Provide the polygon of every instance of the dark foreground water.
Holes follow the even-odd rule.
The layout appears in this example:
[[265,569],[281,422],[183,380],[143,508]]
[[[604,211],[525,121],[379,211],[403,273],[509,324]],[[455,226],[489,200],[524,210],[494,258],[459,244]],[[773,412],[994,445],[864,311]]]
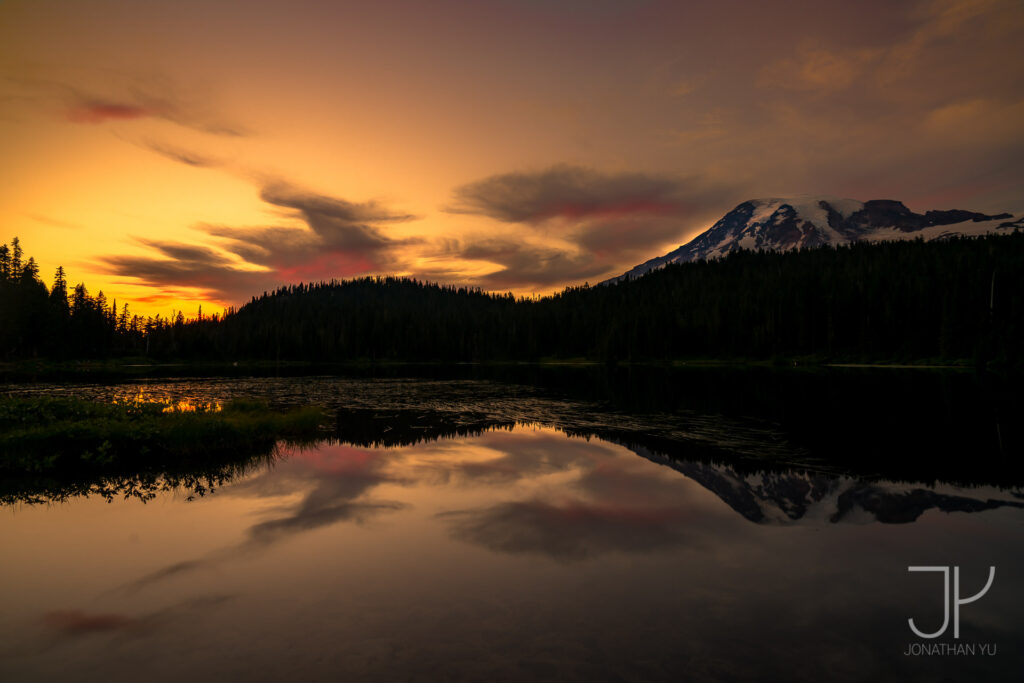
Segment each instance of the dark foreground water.
[[[956,465],[945,452],[931,471],[924,452],[876,472],[902,437],[881,432],[853,413],[848,433],[834,433],[835,461],[819,447],[821,425],[801,427],[766,410],[728,413],[659,399],[658,407],[548,386],[467,381],[267,378],[144,383],[143,393],[179,398],[267,393],[287,404],[315,400],[341,409],[320,445],[225,470],[222,485],[169,488],[123,476],[63,488],[56,483],[6,482],[0,518],[0,680],[744,680],[1019,680],[1024,672],[1024,492],[1015,478],[1013,429],[990,406],[960,424],[946,441],[979,444]],[[907,571],[909,566],[946,567],[959,567],[959,596],[965,600],[981,590],[992,566],[995,577],[986,595],[951,612],[945,633],[931,640],[913,634],[908,618],[924,633],[938,631],[944,620],[943,573]],[[96,396],[141,390],[135,385],[8,387],[19,393],[64,391]],[[923,412],[908,409],[906,419],[948,422],[937,405],[949,399],[919,391]],[[850,467],[850,448],[873,437],[878,445],[865,472]]]

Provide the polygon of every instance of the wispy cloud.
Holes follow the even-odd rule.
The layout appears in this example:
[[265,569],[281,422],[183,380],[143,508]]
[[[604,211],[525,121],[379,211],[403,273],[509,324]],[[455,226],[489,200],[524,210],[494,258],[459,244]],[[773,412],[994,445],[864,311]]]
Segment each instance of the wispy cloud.
[[41,214],[34,213],[30,213],[25,215],[33,220],[50,226],[68,229],[78,229],[82,227],[80,224],[70,221],[64,220]]
[[496,175],[458,187],[455,192],[456,202],[447,210],[456,213],[467,213],[485,215],[504,222],[523,223],[538,223],[557,218],[573,221],[595,218],[599,219],[641,215],[674,215],[684,212],[693,198],[686,182],[671,177],[634,173],[606,173],[581,167],[562,164],[537,172],[515,172]]
[[607,270],[608,266],[599,262],[588,252],[518,241],[508,238],[498,239],[486,239],[461,243],[453,255],[460,259],[479,260],[499,265],[501,269],[479,277],[479,284],[489,289],[532,287],[546,288],[568,281],[582,280],[595,277]]
[[392,238],[386,234],[383,225],[416,219],[415,215],[393,211],[375,201],[358,203],[301,190],[285,182],[273,181],[262,186],[260,197],[267,204],[284,209],[287,216],[305,223],[305,227],[281,226],[259,226],[247,228],[203,224],[199,228],[218,243],[218,247],[143,239],[137,241],[158,252],[160,256],[109,256],[99,259],[108,271],[152,287],[197,288],[216,300],[228,302],[242,301],[255,293],[292,281],[341,278],[400,267],[397,251],[418,240]]
[[77,123],[102,123],[112,120],[126,120],[143,118],[157,114],[158,112],[139,105],[113,102],[82,99],[68,104],[67,115],[68,120]]
[[190,86],[184,86],[169,77],[151,74],[120,74],[106,73],[76,74],[81,80],[75,80],[59,74],[9,76],[5,81],[6,90],[13,90],[5,98],[16,98],[27,111],[57,112],[67,121],[78,124],[96,125],[146,119],[164,120],[192,130],[219,136],[237,137],[251,134],[245,127],[219,113],[213,93]]
[[653,251],[672,241],[682,241],[686,234],[701,226],[734,198],[734,187],[701,179],[630,172],[610,173],[562,163],[541,171],[498,174],[456,188],[454,203],[447,208],[448,212],[482,215],[504,223],[517,224],[528,231],[526,239],[521,229],[515,235],[470,237],[455,244],[459,258],[481,260],[499,265],[500,269],[481,278],[483,285],[506,287],[544,287],[591,278],[617,270],[634,259],[648,258]]
[[168,159],[193,167],[202,168],[216,167],[221,165],[220,161],[209,156],[171,144],[150,139],[147,139],[138,144]]

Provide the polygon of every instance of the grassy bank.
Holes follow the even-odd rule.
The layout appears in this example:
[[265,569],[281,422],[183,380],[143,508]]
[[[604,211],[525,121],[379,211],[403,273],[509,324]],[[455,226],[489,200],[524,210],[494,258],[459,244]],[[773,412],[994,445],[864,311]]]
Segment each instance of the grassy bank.
[[87,471],[116,471],[122,468],[156,471],[190,462],[231,459],[270,451],[278,440],[300,443],[315,439],[324,420],[322,408],[308,407],[284,413],[272,411],[264,403],[248,400],[236,400],[223,405],[149,402],[102,403],[70,398],[1,398],[0,403],[0,473],[70,474]]

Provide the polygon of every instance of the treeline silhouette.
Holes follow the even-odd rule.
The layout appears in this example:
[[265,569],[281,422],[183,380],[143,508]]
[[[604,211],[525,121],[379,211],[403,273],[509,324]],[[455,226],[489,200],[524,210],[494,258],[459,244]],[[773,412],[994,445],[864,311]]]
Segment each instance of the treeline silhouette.
[[9,266],[3,277],[3,352],[8,356],[37,354],[55,356],[146,354],[156,358],[227,360],[384,361],[468,361],[579,358],[607,361],[632,361],[706,357],[758,359],[812,357],[854,361],[885,360],[970,359],[1019,367],[1024,346],[1024,233],[1001,236],[866,244],[783,253],[741,251],[719,260],[672,265],[634,280],[610,285],[571,287],[553,296],[532,299],[389,277],[290,285],[254,298],[247,305],[218,317],[187,320],[179,313],[171,319],[129,317],[77,287],[70,299],[57,281],[48,292],[31,266]]
[[150,338],[159,338],[165,349],[173,348],[176,331],[183,329],[187,321],[181,312],[174,312],[170,318],[159,316],[144,317],[130,314],[126,303],[119,310],[116,300],[109,302],[101,290],[94,296],[90,295],[84,283],[77,284],[69,293],[67,278],[63,267],[57,267],[51,288],[43,284],[34,258],[25,259],[19,239],[15,237],[10,244],[0,245],[0,358],[42,357],[59,359],[72,358],[106,358],[147,353]]

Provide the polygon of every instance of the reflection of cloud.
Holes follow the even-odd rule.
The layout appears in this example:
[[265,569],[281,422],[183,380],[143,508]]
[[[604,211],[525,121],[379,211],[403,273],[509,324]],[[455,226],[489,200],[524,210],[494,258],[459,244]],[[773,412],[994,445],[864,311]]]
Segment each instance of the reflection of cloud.
[[49,628],[66,635],[84,635],[88,633],[133,630],[138,628],[145,623],[137,618],[119,614],[107,613],[89,613],[78,610],[67,610],[65,611],[56,611],[45,614],[43,618],[44,624]]
[[444,479],[467,480],[473,483],[503,484],[553,473],[589,466],[595,458],[600,457],[608,451],[600,445],[582,440],[568,439],[562,435],[553,435],[541,433],[489,432],[477,438],[476,442],[490,450],[497,451],[500,455],[492,459],[448,462],[438,466],[446,475]]
[[202,558],[175,563],[144,576],[124,587],[130,590],[136,590],[182,574],[218,565],[272,545],[304,532],[346,521],[362,523],[381,513],[404,509],[404,504],[386,501],[358,500],[376,486],[395,480],[383,471],[389,459],[384,453],[338,445],[323,445],[315,449],[298,452],[257,476],[233,486],[224,493],[231,495],[266,497],[285,496],[300,490],[306,492],[302,500],[283,515],[254,524],[249,529],[246,539],[237,545],[222,549]]
[[81,610],[59,610],[46,613],[42,619],[44,625],[55,634],[68,637],[76,637],[99,633],[108,633],[138,635],[145,634],[167,621],[189,616],[195,611],[206,611],[233,599],[232,595],[219,594],[192,598],[151,613],[135,616],[117,613],[108,613],[88,612]]
[[[388,460],[383,454],[344,446],[324,446],[314,450],[296,454],[282,465],[284,478],[297,488],[315,482],[302,501],[285,516],[258,523],[249,529],[250,543],[266,545],[291,535],[345,521],[363,522],[380,513],[402,509],[404,505],[394,502],[357,500],[375,487],[394,479],[382,471]],[[254,482],[252,490],[259,491],[260,483]],[[279,487],[281,483],[279,474],[275,485]]]
[[[560,435],[517,434],[485,436],[487,446],[504,454],[498,459],[456,465],[460,474],[488,481],[504,483],[559,472],[573,472],[571,480],[559,479],[561,486],[578,494],[573,498],[537,496],[524,500],[502,502],[488,507],[447,512],[438,516],[449,524],[451,537],[499,552],[541,554],[560,561],[574,561],[612,552],[653,552],[701,542],[701,537],[712,525],[733,525],[732,520],[703,507],[691,481],[666,468],[656,467],[606,442],[567,438]],[[699,529],[690,522],[698,511],[702,522]]]
[[363,503],[342,502],[337,504],[312,507],[304,505],[289,516],[260,523],[250,528],[250,537],[253,542],[264,544],[275,542],[283,537],[345,521],[365,522],[372,516],[383,512],[404,509],[404,505],[395,502]]
[[441,513],[451,524],[450,531],[453,537],[500,552],[542,554],[561,561],[579,560],[613,551],[624,552],[650,552],[690,543],[692,539],[686,524],[686,510],[680,506],[620,506],[610,503],[579,501],[552,503],[539,500],[502,503],[485,509]]

